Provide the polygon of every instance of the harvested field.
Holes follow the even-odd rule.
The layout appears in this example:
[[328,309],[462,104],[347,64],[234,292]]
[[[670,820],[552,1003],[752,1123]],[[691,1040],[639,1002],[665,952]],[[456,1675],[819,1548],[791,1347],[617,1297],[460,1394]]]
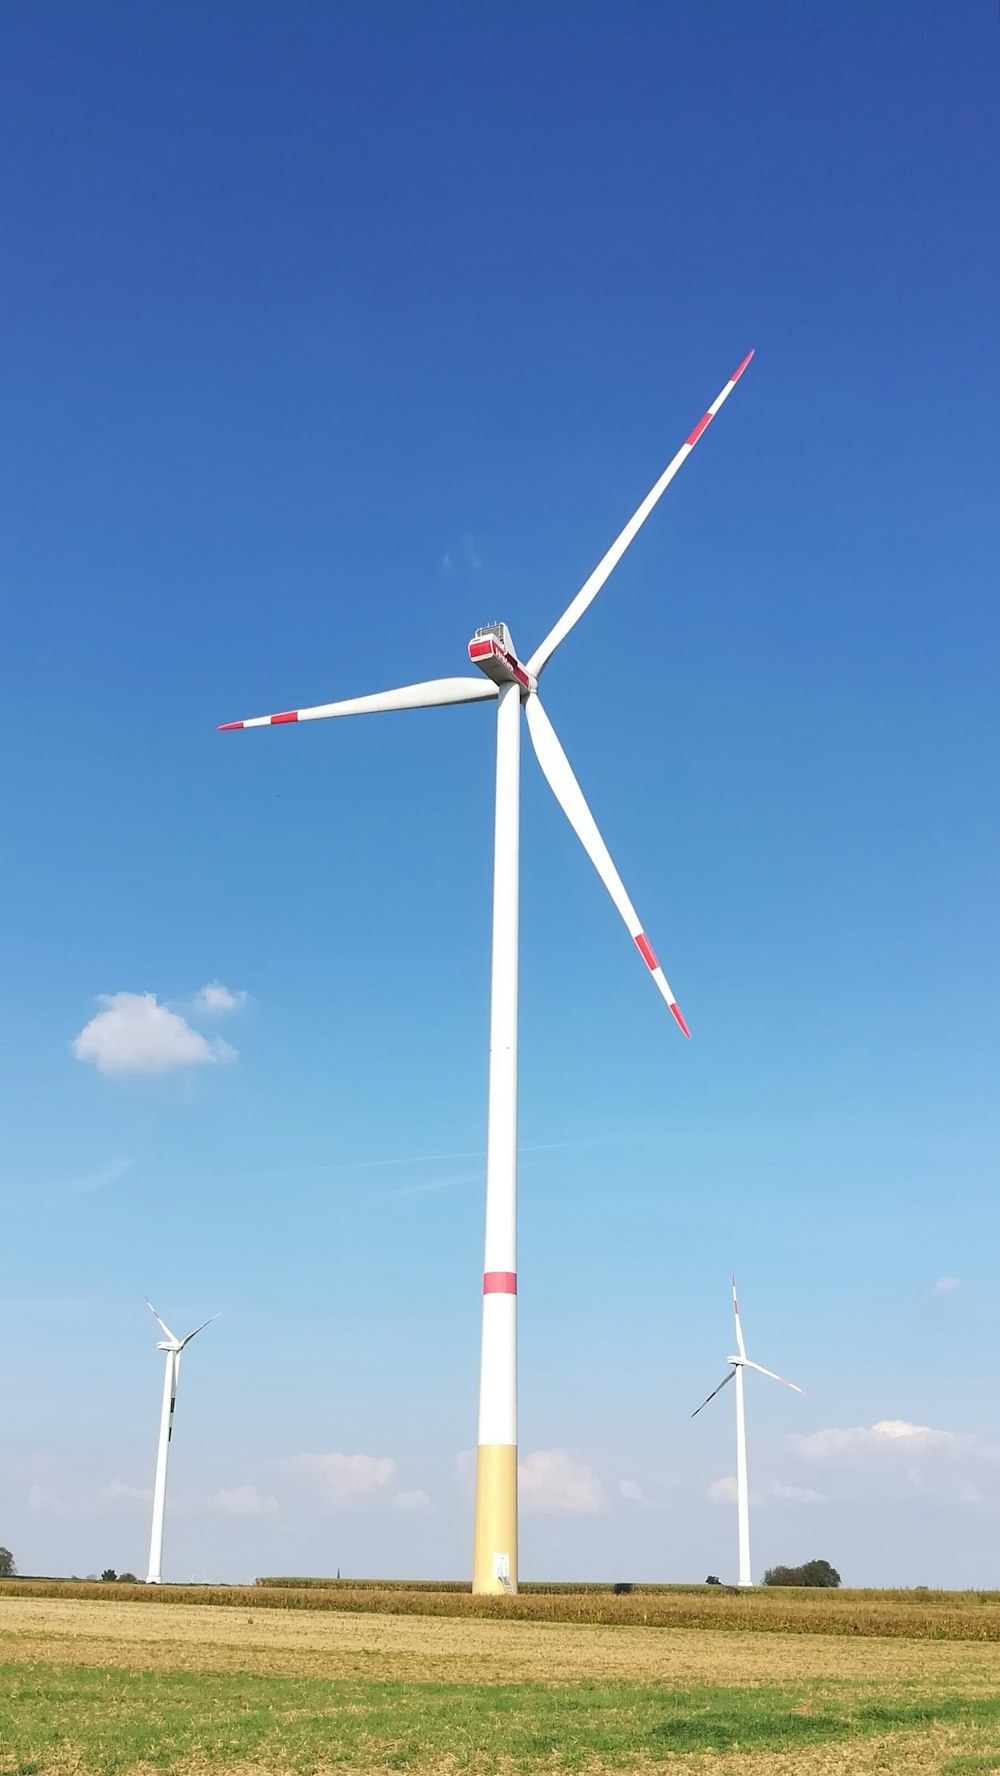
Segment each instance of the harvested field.
[[224,1776],[370,1776],[393,1769],[421,1776],[537,1776],[571,1771],[593,1776],[669,1770],[717,1776],[886,1776],[981,1776],[1000,1767],[1000,1648],[996,1644],[661,1628],[456,1619],[252,1607],[214,1608],[174,1602],[84,1601],[20,1595],[0,1598],[0,1771],[3,1776]]
[[741,1686],[819,1678],[857,1682],[911,1679],[945,1685],[959,1678],[970,1689],[1000,1685],[1000,1646],[992,1642],[956,1643],[790,1636],[773,1633],[728,1633],[719,1636],[700,1630],[485,1621],[427,1620],[420,1617],[244,1608],[224,1610],[176,1604],[0,1598],[0,1662],[24,1658],[99,1665],[124,1664],[136,1669],[284,1672],[343,1678],[372,1674],[407,1682],[568,1683],[585,1679],[682,1684],[717,1681],[728,1675]]

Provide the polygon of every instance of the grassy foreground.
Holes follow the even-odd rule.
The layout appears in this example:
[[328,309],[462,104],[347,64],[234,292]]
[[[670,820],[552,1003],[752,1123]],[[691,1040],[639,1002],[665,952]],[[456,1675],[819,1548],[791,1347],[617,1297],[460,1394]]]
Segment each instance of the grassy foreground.
[[1000,1767],[1000,1649],[994,1643],[953,1643],[520,1622],[471,1621],[305,1611],[22,1598],[0,1598],[0,1772],[12,1776],[310,1776],[317,1771],[359,1776],[397,1770],[416,1776],[611,1776],[611,1772],[712,1772],[712,1776],[886,1776],[977,1776]]
[[164,1770],[204,1769],[314,1772],[319,1769],[481,1772],[614,1771],[708,1753],[788,1753],[816,1748],[846,1750],[847,1744],[896,1735],[902,1761],[908,1740],[963,1729],[969,1743],[991,1744],[1000,1762],[1000,1696],[868,1694],[807,1684],[749,1689],[714,1684],[675,1690],[633,1683],[513,1686],[404,1684],[227,1674],[144,1672],[74,1666],[12,1666],[0,1669],[0,1718],[11,1723],[5,1767],[21,1776],[69,1767],[110,1775],[142,1765]]

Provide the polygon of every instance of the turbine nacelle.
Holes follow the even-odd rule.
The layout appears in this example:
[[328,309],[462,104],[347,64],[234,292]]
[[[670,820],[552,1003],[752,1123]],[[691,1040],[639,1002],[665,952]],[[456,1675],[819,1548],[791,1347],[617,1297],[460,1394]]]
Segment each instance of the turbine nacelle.
[[216,1314],[198,1326],[183,1339],[178,1338],[160,1316],[149,1299],[145,1297],[146,1303],[158,1325],[166,1335],[165,1339],[157,1342],[156,1348],[165,1352],[179,1354],[198,1333],[220,1316]]
[[468,646],[469,660],[499,686],[514,682],[519,686],[523,696],[537,689],[537,680],[517,658],[509,631],[505,623],[498,623],[478,628]]

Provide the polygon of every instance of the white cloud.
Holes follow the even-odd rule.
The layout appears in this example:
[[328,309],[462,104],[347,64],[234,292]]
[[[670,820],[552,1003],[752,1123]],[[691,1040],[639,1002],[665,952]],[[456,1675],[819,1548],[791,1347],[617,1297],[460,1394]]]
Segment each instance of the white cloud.
[[454,1464],[454,1478],[462,1491],[470,1494],[474,1491],[476,1479],[477,1453],[476,1449],[465,1449],[456,1454]]
[[94,1192],[105,1188],[114,1182],[132,1168],[134,1161],[127,1159],[117,1159],[109,1162],[88,1172],[74,1176],[60,1182],[52,1187],[55,1195],[67,1195]]
[[196,995],[195,1006],[200,1012],[218,1015],[241,1009],[247,1004],[248,994],[242,989],[233,990],[216,981],[203,986]]
[[51,1487],[35,1482],[29,1489],[27,1501],[29,1511],[40,1514],[64,1517],[78,1515],[84,1508],[82,1501],[72,1501],[64,1499]]
[[595,1514],[601,1509],[602,1487],[600,1479],[588,1465],[575,1462],[565,1449],[531,1452],[518,1465],[518,1483],[520,1499],[525,1511],[540,1513]]
[[141,1504],[146,1507],[152,1500],[152,1488],[132,1485],[115,1479],[99,1490],[97,1497],[99,1501],[104,1501]]
[[271,1496],[263,1494],[250,1484],[244,1484],[232,1489],[221,1489],[209,1496],[207,1503],[210,1508],[235,1517],[253,1517],[273,1513],[279,1509],[278,1500]]
[[152,1498],[152,1488],[135,1486],[116,1478],[94,1491],[89,1490],[74,1473],[55,1462],[46,1471],[47,1477],[31,1485],[27,1497],[28,1508],[33,1513],[63,1518],[90,1518],[97,1514],[108,1516],[107,1507],[128,1507],[147,1512]]
[[280,1459],[275,1465],[278,1474],[298,1487],[324,1508],[336,1510],[370,1499],[386,1487],[395,1470],[395,1460],[387,1457],[373,1457],[363,1454],[304,1453]]
[[787,1447],[803,1462],[802,1480],[806,1486],[820,1466],[824,1477],[824,1497],[847,1501],[912,1499],[916,1496],[955,1503],[976,1504],[992,1511],[1000,1505],[1000,1448],[979,1433],[953,1431],[897,1419],[887,1419],[866,1427],[835,1427],[788,1439]]
[[822,1501],[823,1495],[812,1488],[779,1483],[773,1483],[771,1490],[774,1497],[792,1502],[814,1503]]
[[645,1502],[645,1495],[639,1483],[631,1479],[620,1479],[619,1484],[619,1493],[624,1499],[636,1502]]
[[[738,1494],[736,1476],[728,1475],[711,1482],[707,1488],[705,1496],[714,1502],[729,1504],[737,1503]],[[752,1490],[748,1493],[749,1503],[755,1506],[761,1504],[761,1494]]]
[[482,560],[476,548],[474,537],[468,533],[458,539],[457,543],[447,550],[442,560],[442,566],[446,572],[455,572],[462,567],[477,572],[482,568]]
[[936,1280],[932,1287],[931,1293],[936,1296],[947,1296],[958,1290],[960,1286],[960,1279],[952,1276],[943,1276]]
[[429,1495],[424,1490],[400,1491],[394,1494],[390,1501],[392,1507],[399,1511],[410,1513],[420,1513],[429,1509],[431,1502]]
[[191,1027],[181,1015],[158,1002],[155,994],[121,992],[99,997],[104,1009],[95,1015],[76,1038],[72,1047],[78,1060],[93,1062],[102,1073],[157,1073],[184,1066],[235,1060],[236,1051],[219,1038],[210,1043]]
[[390,1490],[398,1466],[394,1458],[336,1452],[322,1453],[303,1452],[264,1464],[277,1498],[257,1492],[253,1486],[242,1486],[229,1493],[218,1493],[211,1502],[217,1508],[248,1516],[281,1509],[291,1516],[308,1509],[337,1513],[370,1507],[387,1508],[400,1513],[418,1514],[431,1509],[431,1497],[421,1489]]
[[927,1449],[956,1447],[959,1441],[955,1433],[899,1420],[883,1420],[870,1427],[830,1428],[806,1435],[795,1435],[789,1441],[799,1454],[815,1459],[826,1459],[860,1453],[906,1450],[907,1454]]
[[[63,1467],[54,1457],[38,1452],[23,1456],[0,1456],[0,1477],[15,1483],[18,1497],[24,1496],[30,1511],[66,1514],[73,1507],[66,1507],[60,1495],[65,1476]],[[22,1496],[20,1484],[24,1482],[30,1483]]]
[[737,1498],[737,1484],[735,1476],[731,1475],[712,1481],[707,1488],[706,1496],[714,1502],[734,1503]]
[[467,1186],[471,1183],[481,1184],[482,1171],[478,1170],[474,1173],[465,1173],[452,1177],[439,1178],[396,1187],[386,1191],[385,1195],[390,1198],[426,1194],[454,1188]]

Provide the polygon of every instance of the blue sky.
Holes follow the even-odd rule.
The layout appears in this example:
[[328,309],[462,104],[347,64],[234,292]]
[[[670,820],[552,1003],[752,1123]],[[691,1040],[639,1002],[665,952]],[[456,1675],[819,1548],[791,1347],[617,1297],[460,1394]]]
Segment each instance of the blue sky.
[[[737,1269],[750,1352],[810,1389],[749,1388],[755,1566],[823,1554],[853,1583],[995,1583],[1000,1447],[991,1358],[996,1280],[996,566],[997,18],[985,5],[838,8],[397,4],[81,7],[43,3],[5,12],[2,572],[7,739],[0,1099],[6,1234],[0,1536],[26,1571],[143,1570],[160,1373],[144,1293],[179,1330],[224,1311],[184,1360],[164,1573],[239,1578],[264,1570],[463,1575],[469,1572],[483,1198],[493,723],[486,707],[224,736],[216,723],[461,670],[473,627],[503,617],[523,656],[540,640],[745,351],[758,352],[742,383],[546,676],[546,704],[694,1032],[682,1041],[527,751],[523,767],[520,1281],[524,1576],[698,1579],[736,1565],[729,1399],[689,1423],[731,1348],[727,1276]],[[154,994],[173,1067],[105,1073],[72,1046],[108,996]],[[213,981],[232,990],[229,1010],[198,999]]]

